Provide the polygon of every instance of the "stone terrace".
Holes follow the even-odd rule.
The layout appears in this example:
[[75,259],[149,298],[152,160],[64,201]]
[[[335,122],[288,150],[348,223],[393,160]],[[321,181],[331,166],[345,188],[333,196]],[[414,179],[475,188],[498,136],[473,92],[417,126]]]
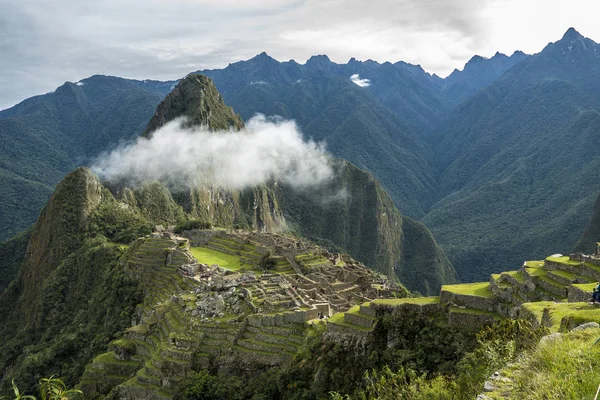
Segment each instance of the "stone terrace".
[[[130,246],[123,259],[128,271],[137,278],[144,293],[144,301],[139,306],[135,323],[123,337],[110,343],[108,352],[96,357],[86,369],[81,386],[89,395],[114,393],[121,399],[133,398],[170,399],[177,385],[194,365],[207,367],[216,364],[226,369],[230,366],[252,369],[279,364],[291,359],[303,343],[308,321],[330,316],[334,311],[346,310],[355,305],[396,292],[380,276],[349,257],[330,253],[315,245],[287,236],[253,233],[211,231],[181,238],[166,232],[139,239]],[[235,265],[229,270],[193,258],[189,244],[200,244],[221,254],[228,254]],[[274,261],[274,268],[265,272],[259,267],[266,254]]]
[[[530,320],[534,325],[543,325],[553,330],[566,329],[580,323],[591,321],[600,322],[600,307],[587,304],[596,281],[600,281],[600,251],[593,255],[572,254],[568,256],[557,255],[551,256],[542,261],[526,261],[519,270],[509,271],[491,275],[489,282],[481,282],[442,286],[439,298],[391,299],[379,299],[368,302],[332,317],[327,327],[330,331],[363,335],[368,334],[376,321],[377,311],[389,312],[400,309],[413,310],[419,309],[428,313],[439,311],[445,313],[450,324],[461,326],[470,326],[475,328],[490,324],[502,318],[522,318]],[[387,304],[387,308],[382,308],[382,304]]]

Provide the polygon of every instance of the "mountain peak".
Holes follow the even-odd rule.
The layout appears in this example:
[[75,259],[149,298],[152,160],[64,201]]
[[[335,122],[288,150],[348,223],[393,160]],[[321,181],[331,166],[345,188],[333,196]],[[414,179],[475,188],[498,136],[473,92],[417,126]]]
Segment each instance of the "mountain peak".
[[576,30],[572,27],[570,27],[565,33],[562,38],[562,40],[570,40],[582,38],[584,37]]
[[326,63],[324,62],[330,63],[331,61],[327,55],[313,55],[307,60],[306,64],[319,64]]
[[211,79],[203,75],[192,73],[181,80],[178,84],[165,98],[162,103],[158,106],[154,115],[142,134],[143,137],[149,137],[154,131],[176,118],[183,117],[188,118],[186,126],[204,126],[212,130],[228,130],[232,128],[237,130],[243,128],[243,122],[240,116],[234,113],[232,108],[226,105]]
[[275,60],[264,51],[254,57],[253,59],[260,60]]

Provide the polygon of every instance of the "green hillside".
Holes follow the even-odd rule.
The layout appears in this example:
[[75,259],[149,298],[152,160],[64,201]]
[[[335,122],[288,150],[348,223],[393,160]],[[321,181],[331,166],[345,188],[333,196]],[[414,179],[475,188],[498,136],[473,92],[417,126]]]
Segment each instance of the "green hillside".
[[437,201],[423,219],[456,267],[460,278],[467,281],[481,279],[484,274],[500,271],[506,264],[513,264],[528,256],[540,257],[553,251],[568,252],[578,239],[589,218],[589,211],[600,188],[595,176],[599,166],[595,150],[599,142],[598,131],[600,127],[597,93],[589,82],[600,67],[600,60],[595,54],[596,44],[570,30],[562,40],[550,45],[542,52],[516,65],[490,86],[480,92],[461,107],[447,125],[438,132],[435,150],[441,175]]
[[92,158],[122,142],[138,136],[163,96],[148,90],[142,90],[131,82],[121,78],[101,76],[94,76],[77,83],[68,82],[51,93],[26,100],[11,109],[0,111],[0,208],[0,225],[4,228],[0,234],[0,239],[7,239],[31,226],[51,194],[54,186],[70,171],[80,165],[88,164]]

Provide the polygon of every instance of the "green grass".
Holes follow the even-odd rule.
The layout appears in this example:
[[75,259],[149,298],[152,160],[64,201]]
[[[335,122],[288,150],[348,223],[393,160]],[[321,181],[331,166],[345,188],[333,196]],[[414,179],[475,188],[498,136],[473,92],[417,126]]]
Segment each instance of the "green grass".
[[551,273],[558,276],[571,280],[573,280],[577,279],[577,275],[573,273],[567,271],[557,270],[552,270]]
[[545,276],[547,273],[544,269],[540,268],[532,267],[526,267],[526,269],[527,273],[531,276]]
[[130,247],[128,246],[130,245],[126,244],[111,242],[107,242],[106,245],[119,248],[123,250],[126,250]]
[[131,327],[127,329],[128,332],[132,332],[138,334],[144,335],[148,333],[149,329],[147,325],[145,324],[139,324],[141,325],[136,325]]
[[[234,271],[241,269],[245,265],[239,265],[241,264],[239,256],[226,254],[215,250],[204,247],[191,247],[190,251],[195,258],[201,263],[210,265],[217,264],[222,268]],[[244,267],[248,267],[247,265]]]
[[521,271],[507,271],[502,273],[503,274],[509,275],[513,277],[517,282],[521,283],[525,283],[525,279]]
[[488,298],[494,297],[492,293],[489,289],[489,282],[476,282],[474,283],[464,284],[450,285],[446,285],[442,286],[442,290],[457,294],[465,295],[469,295]]
[[335,314],[325,321],[328,323],[330,323],[342,326],[348,327],[348,328],[363,332],[369,332],[371,329],[356,325],[345,322],[344,316],[345,312],[341,312]]
[[600,308],[584,303],[557,303],[549,301],[542,302],[526,303],[521,306],[525,308],[536,315],[541,318],[544,309],[548,308],[550,312],[552,325],[549,329],[554,332],[559,330],[562,318],[568,316],[573,318],[576,324],[580,324],[591,321],[600,322]]
[[360,310],[360,305],[357,305],[345,312],[351,314],[352,314],[369,319],[374,320],[374,321],[378,319],[379,318],[375,317],[361,313]]
[[547,275],[547,271],[543,271],[546,273],[539,275],[537,275],[539,279],[558,288],[565,288],[565,285],[555,280],[548,276]]
[[581,264],[581,262],[577,261],[573,261],[569,259],[569,256],[553,257],[551,256],[546,258],[546,260],[550,261],[564,264],[568,265],[577,266]]
[[519,362],[502,371],[502,375],[511,376],[515,381],[514,389],[507,393],[496,392],[489,394],[490,398],[497,399],[593,399],[600,381],[600,346],[594,344],[598,336],[597,330],[585,330],[587,331],[569,333],[562,336],[560,340],[554,341],[538,347]]
[[544,261],[536,260],[532,261],[526,261],[525,264],[526,267],[534,267],[536,268],[543,267],[544,263]]
[[[403,298],[399,299],[393,298],[388,298],[374,299],[371,303],[381,305],[388,305],[393,306],[405,304],[416,304],[420,305],[433,304],[439,304],[439,297],[421,297],[417,298]],[[364,305],[368,305],[370,303],[365,303]]]
[[591,294],[593,290],[596,285],[596,283],[587,283],[583,284],[572,284],[572,286],[588,292]]

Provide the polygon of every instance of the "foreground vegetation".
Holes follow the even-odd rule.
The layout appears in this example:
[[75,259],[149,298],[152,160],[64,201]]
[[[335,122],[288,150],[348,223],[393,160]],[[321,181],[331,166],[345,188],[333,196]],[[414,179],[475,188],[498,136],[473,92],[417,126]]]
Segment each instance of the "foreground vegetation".
[[[335,399],[472,399],[482,391],[484,382],[492,372],[514,359],[520,352],[533,350],[539,338],[545,333],[545,329],[534,329],[524,321],[505,320],[472,336],[459,331],[435,319],[428,324],[409,317],[402,319],[384,319],[369,344],[366,355],[360,348],[360,343],[340,343],[330,339],[320,325],[314,327],[303,349],[290,364],[269,370],[258,375],[250,376],[241,372],[235,376],[219,374],[218,371],[203,370],[195,372],[186,379],[180,392],[176,398],[180,400],[229,399],[269,399],[273,398],[302,399],[330,398]],[[398,344],[388,349],[384,347],[383,336],[400,333]]]

